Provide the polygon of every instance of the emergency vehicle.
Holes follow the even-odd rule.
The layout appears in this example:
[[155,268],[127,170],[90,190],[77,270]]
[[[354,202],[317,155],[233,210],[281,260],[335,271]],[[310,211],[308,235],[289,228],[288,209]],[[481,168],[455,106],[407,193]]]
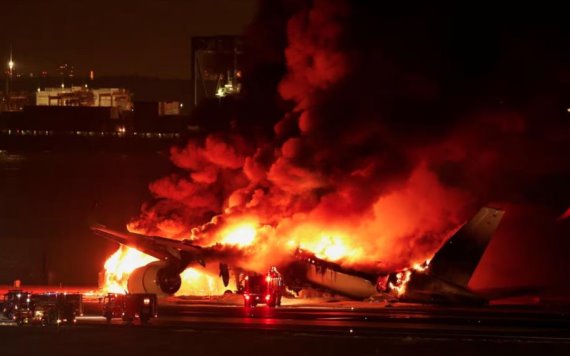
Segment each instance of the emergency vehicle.
[[57,325],[64,323],[71,325],[75,324],[77,315],[81,315],[82,311],[82,294],[52,293],[34,294],[18,291],[11,291],[5,295],[5,305],[4,309],[6,316],[13,320],[19,325],[31,324],[46,325]]
[[272,267],[266,275],[252,274],[247,275],[244,280],[244,287],[243,294],[245,307],[253,307],[259,304],[265,304],[270,307],[281,306],[281,301],[283,286],[283,281],[281,276],[275,267]]
[[9,319],[13,320],[16,313],[23,308],[27,308],[31,300],[31,293],[20,290],[14,289],[15,290],[10,290],[5,294],[4,294],[2,311],[4,316]]
[[136,317],[139,319],[142,324],[147,323],[152,317],[157,318],[157,298],[156,294],[139,293],[125,294],[118,294],[110,293],[104,297],[103,314],[109,324],[113,318],[119,318],[128,323],[132,323]]

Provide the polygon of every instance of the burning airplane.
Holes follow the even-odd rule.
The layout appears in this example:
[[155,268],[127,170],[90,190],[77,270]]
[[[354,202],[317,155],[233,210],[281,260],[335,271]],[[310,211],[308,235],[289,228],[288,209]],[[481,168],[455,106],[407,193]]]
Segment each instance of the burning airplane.
[[[377,295],[382,295],[391,300],[399,300],[429,302],[482,302],[487,301],[486,297],[470,290],[467,285],[504,213],[501,209],[482,208],[472,219],[461,227],[435,254],[432,259],[398,271],[382,272],[377,274],[345,268],[338,264],[317,257],[313,251],[306,251],[299,248],[292,252],[288,261],[281,262],[287,286],[294,291],[306,286],[319,287],[339,294],[362,299]],[[134,293],[152,293],[171,295],[176,293],[182,285],[182,277],[189,266],[201,265],[205,267],[209,263],[219,264],[219,275],[226,287],[230,279],[230,270],[234,271],[234,278],[238,278],[236,271],[241,271],[244,267],[239,265],[228,267],[228,262],[236,263],[239,257],[244,257],[247,252],[218,243],[210,246],[198,246],[190,240],[179,241],[160,237],[117,232],[101,226],[92,226],[95,233],[132,249],[128,251],[141,266],[133,265],[127,256],[123,256],[123,265],[132,267],[123,280],[127,284],[123,288]],[[255,232],[246,233],[243,227],[238,227],[236,232],[230,235],[231,242],[251,242]],[[110,268],[119,266],[112,260],[121,257],[112,256],[106,264],[107,272],[119,282],[124,272],[119,269],[111,272]]]
[[[93,230],[123,245],[106,263],[106,287],[117,291],[141,289],[171,294],[186,286],[199,286],[183,293],[221,294],[232,271],[266,271],[269,266],[278,266],[291,289],[308,284],[358,298],[379,294],[402,300],[480,302],[490,298],[466,287],[503,213],[500,209],[483,208],[467,224],[461,225],[482,206],[488,204],[502,208],[515,204],[555,209],[558,202],[538,199],[546,189],[551,198],[567,191],[567,181],[551,177],[567,177],[568,119],[544,120],[544,111],[506,105],[480,105],[488,96],[465,95],[449,81],[435,76],[448,62],[417,64],[416,48],[424,48],[423,38],[414,35],[424,32],[405,28],[413,19],[381,24],[364,2],[318,0],[305,2],[267,1],[251,33],[268,35],[251,42],[252,61],[270,61],[244,71],[243,95],[231,109],[207,111],[216,105],[196,111],[205,120],[228,122],[226,130],[204,132],[170,151],[173,173],[148,185],[154,200],[143,205],[140,215],[127,224],[128,234],[100,227]],[[402,43],[391,43],[391,26],[407,35]],[[274,17],[263,12],[273,10],[284,26],[276,31]]]

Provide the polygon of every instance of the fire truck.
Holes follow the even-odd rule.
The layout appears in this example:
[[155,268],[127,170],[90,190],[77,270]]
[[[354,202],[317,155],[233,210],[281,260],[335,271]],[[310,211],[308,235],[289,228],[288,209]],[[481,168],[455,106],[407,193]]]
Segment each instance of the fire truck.
[[34,294],[14,290],[7,293],[4,298],[4,315],[13,320],[19,325],[31,324],[48,325],[57,325],[64,323],[71,325],[75,324],[77,315],[81,315],[82,311],[82,294],[54,293]]
[[32,295],[32,307],[31,309],[33,313],[32,320],[33,323],[39,323],[43,325],[52,325],[64,323],[68,325],[74,325],[76,322],[76,317],[83,315],[83,296],[80,294],[56,293],[45,293],[41,294],[36,294]]
[[156,294],[139,293],[125,294],[118,294],[110,293],[104,297],[103,314],[109,324],[113,318],[122,318],[122,320],[128,323],[132,323],[136,317],[138,318],[142,324],[147,323],[152,317],[157,318],[157,299]]
[[244,281],[244,291],[243,289],[244,305],[246,308],[250,307],[254,307],[258,304],[265,304],[270,307],[280,306],[283,288],[283,281],[281,276],[275,267],[271,267],[271,268],[266,275],[252,274],[245,276]]
[[13,289],[15,290],[10,290],[4,295],[3,302],[3,309],[2,307],[3,315],[7,318],[13,320],[16,313],[23,308],[27,308],[30,303],[32,294],[30,292],[26,292],[19,290]]

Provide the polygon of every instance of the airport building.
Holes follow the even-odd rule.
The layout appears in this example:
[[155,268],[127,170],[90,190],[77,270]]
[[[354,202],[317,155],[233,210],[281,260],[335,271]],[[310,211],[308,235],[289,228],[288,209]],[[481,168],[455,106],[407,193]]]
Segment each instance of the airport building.
[[105,88],[93,89],[85,87],[74,86],[70,88],[47,88],[43,90],[38,90],[36,94],[36,106],[75,106],[98,107],[109,107],[116,108],[120,111],[129,111],[133,109],[132,100],[132,95],[128,90],[120,88]]

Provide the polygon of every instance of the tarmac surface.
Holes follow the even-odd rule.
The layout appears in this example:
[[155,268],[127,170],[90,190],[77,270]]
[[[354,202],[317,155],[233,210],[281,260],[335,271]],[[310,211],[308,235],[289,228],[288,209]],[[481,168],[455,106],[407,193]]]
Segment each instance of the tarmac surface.
[[325,300],[286,301],[282,307],[273,309],[263,306],[247,309],[241,306],[239,296],[211,300],[202,298],[171,298],[160,301],[158,318],[145,325],[135,324],[127,325],[118,318],[109,324],[100,316],[99,305],[93,300],[85,304],[84,317],[79,317],[76,326],[46,327],[19,327],[7,320],[0,321],[0,355],[56,354],[61,355],[129,355],[178,353],[192,355],[408,355],[415,354],[428,355],[570,355],[570,309],[566,306],[498,306],[478,308],[451,307],[404,304],[391,305],[378,302],[329,301]]

